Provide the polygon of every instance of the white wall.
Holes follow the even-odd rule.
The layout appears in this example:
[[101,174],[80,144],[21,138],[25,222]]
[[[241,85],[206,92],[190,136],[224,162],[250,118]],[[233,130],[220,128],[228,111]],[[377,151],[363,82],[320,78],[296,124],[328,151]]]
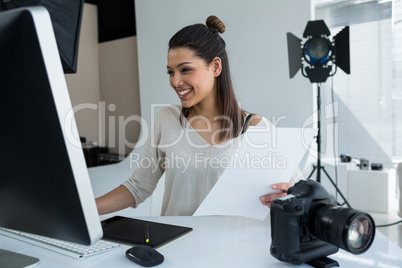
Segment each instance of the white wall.
[[[155,0],[151,1],[141,0],[135,0],[136,15],[141,114],[148,124],[150,130],[152,112],[158,113],[160,109],[152,110],[152,106],[160,104],[180,104],[178,98],[169,84],[166,72],[168,42],[171,36],[185,26],[196,23],[205,23],[206,18],[212,14],[217,16],[226,24],[226,31],[222,36],[226,42],[233,80],[238,99],[242,103],[242,107],[248,111],[262,115],[274,121],[282,116],[286,117],[277,124],[283,127],[302,127],[304,122],[313,114],[313,93],[311,82],[299,74],[294,79],[289,79],[286,32],[291,32],[301,37],[308,20],[312,19],[312,10],[310,0],[218,0]],[[152,213],[157,214],[162,189],[161,182],[152,198]],[[138,148],[135,152],[142,150]]]
[[101,98],[105,103],[105,145],[109,147],[110,151],[123,156],[129,153],[134,147],[139,135],[141,127],[139,123],[134,120],[129,120],[132,115],[140,115],[140,103],[138,77],[137,44],[137,37],[131,37],[105,42],[99,44],[99,54],[100,90]]

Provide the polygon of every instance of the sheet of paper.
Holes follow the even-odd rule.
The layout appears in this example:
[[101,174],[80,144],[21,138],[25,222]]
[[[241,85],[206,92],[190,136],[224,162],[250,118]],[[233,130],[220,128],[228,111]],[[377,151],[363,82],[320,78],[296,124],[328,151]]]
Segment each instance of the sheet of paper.
[[266,194],[275,193],[271,188],[271,184],[282,182],[289,182],[299,163],[309,147],[313,138],[316,134],[316,129],[306,128],[275,128],[271,131],[256,131],[250,128],[246,133],[237,151],[232,159],[230,166],[223,174],[193,216],[210,215],[232,215],[249,217],[264,220],[269,213],[269,208],[261,204],[259,197]]

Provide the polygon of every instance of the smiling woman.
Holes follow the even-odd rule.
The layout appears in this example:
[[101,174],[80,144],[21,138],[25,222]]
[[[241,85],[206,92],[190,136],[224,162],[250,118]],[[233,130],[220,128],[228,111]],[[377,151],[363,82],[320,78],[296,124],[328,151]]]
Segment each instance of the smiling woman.
[[[176,33],[170,40],[167,61],[167,70],[170,84],[181,101],[181,106],[170,106],[163,109],[156,120],[154,129],[139,162],[149,163],[149,165],[138,165],[133,174],[124,184],[107,194],[97,199],[98,210],[100,214],[108,213],[131,206],[135,207],[151,195],[161,177],[165,172],[165,189],[161,214],[165,216],[170,215],[192,215],[203,201],[227,167],[229,160],[233,158],[247,128],[258,128],[270,130],[273,126],[267,119],[257,115],[249,114],[240,108],[236,99],[232,85],[225,43],[220,34],[225,31],[225,25],[215,16],[209,16],[205,24],[196,24],[185,27]],[[269,206],[273,199],[285,195],[290,183],[280,183],[272,185],[272,189],[279,190],[276,194],[260,196],[261,204]]]
[[[194,60],[198,71],[196,76],[200,79],[206,80],[199,90],[200,96],[203,101],[205,96],[209,108],[213,107],[215,109],[214,113],[229,119],[221,121],[221,128],[225,130],[220,132],[219,136],[221,140],[233,138],[237,136],[242,128],[242,124],[245,112],[240,109],[233,90],[225,41],[221,38],[221,34],[225,32],[225,26],[223,22],[215,16],[209,16],[206,21],[206,25],[200,24],[191,25],[183,28],[172,37],[169,42],[168,65],[172,60],[176,60],[185,62],[186,56],[189,61]],[[190,119],[194,116],[200,114],[200,106],[188,106],[182,101],[182,111],[181,122],[185,118]],[[180,82],[171,76],[170,81],[172,88],[176,88],[175,82]],[[184,71],[192,71],[192,66],[187,66]],[[205,103],[194,102],[203,106]],[[206,67],[201,69],[202,65]],[[193,101],[197,101],[196,97]]]

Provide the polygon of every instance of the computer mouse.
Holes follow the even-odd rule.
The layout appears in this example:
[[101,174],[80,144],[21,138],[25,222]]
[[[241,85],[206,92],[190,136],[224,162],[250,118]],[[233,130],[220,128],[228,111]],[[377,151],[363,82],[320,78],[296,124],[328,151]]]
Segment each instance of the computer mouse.
[[164,261],[164,256],[161,254],[156,250],[148,246],[144,245],[136,245],[126,251],[126,257],[132,261],[142,266],[146,267],[150,267],[158,265]]

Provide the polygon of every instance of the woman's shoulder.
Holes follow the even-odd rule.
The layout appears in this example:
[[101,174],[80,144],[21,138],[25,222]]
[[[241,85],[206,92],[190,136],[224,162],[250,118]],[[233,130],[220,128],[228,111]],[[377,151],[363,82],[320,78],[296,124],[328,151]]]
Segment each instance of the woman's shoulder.
[[257,114],[252,114],[251,118],[249,122],[249,126],[254,127],[261,127],[263,128],[272,127],[272,123],[265,117]]
[[263,118],[262,116],[256,114],[252,114],[249,122],[249,126],[257,126]]
[[181,113],[181,106],[179,105],[172,105],[168,104],[170,105],[165,105],[161,110],[158,116],[158,119],[162,119],[164,120],[170,118],[179,118]]
[[160,110],[156,117],[153,117],[151,120],[154,125],[153,129],[154,129],[155,133],[168,131],[173,132],[179,129],[181,125],[180,122],[181,107],[177,105],[164,105]]

